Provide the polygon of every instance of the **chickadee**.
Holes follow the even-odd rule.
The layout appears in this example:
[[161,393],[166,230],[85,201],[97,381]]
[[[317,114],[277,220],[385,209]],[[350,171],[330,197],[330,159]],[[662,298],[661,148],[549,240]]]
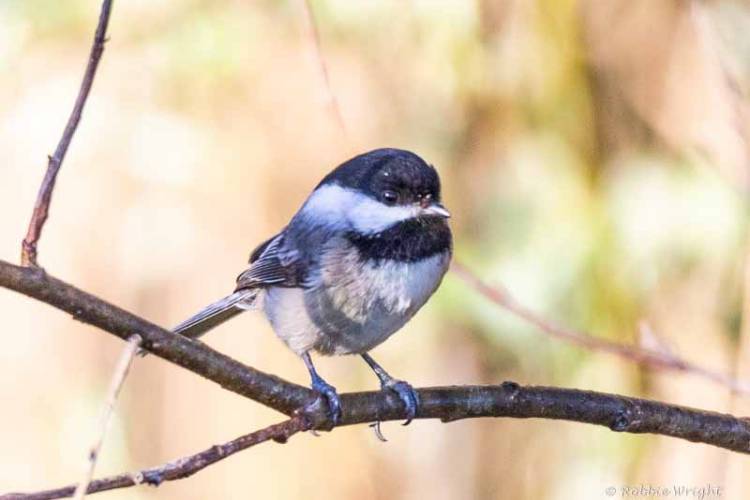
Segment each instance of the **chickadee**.
[[383,390],[395,391],[405,406],[409,422],[415,417],[419,403],[416,392],[410,385],[389,375],[368,353],[407,323],[437,289],[448,267],[452,252],[452,236],[447,220],[451,216],[441,203],[439,176],[435,169],[414,153],[397,149],[379,149],[355,157],[337,167],[321,181],[289,223],[280,233],[261,244],[251,254],[249,267],[239,275],[234,293],[207,307],[175,328],[175,332],[195,338],[228,319],[262,302],[262,308],[274,331],[304,361],[312,380],[311,387],[327,400],[332,421],[336,425],[341,415],[339,398],[334,388],[319,376],[309,356],[313,349],[323,355],[359,354],[377,375]]

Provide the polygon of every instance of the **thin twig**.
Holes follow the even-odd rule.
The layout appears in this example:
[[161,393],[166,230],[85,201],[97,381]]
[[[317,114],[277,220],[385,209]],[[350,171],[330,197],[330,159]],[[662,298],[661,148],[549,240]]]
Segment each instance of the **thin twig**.
[[[745,255],[743,261],[742,277],[743,275],[742,286],[741,319],[740,337],[739,335],[738,345],[733,362],[733,370],[734,376],[738,378],[747,375],[750,371],[750,238],[748,238],[745,244]],[[734,398],[730,408],[737,409],[743,406]]]
[[87,463],[82,478],[75,491],[74,498],[77,500],[83,499],[87,491],[88,486],[92,479],[95,468],[111,419],[121,388],[130,368],[134,357],[143,339],[139,335],[135,334],[129,338],[113,373],[105,402],[100,419],[99,431],[95,440],[89,451]]
[[[166,464],[132,473],[127,473],[95,480],[90,483],[86,492],[88,494],[144,484],[157,486],[165,481],[172,481],[188,477],[205,468],[238,452],[267,441],[272,440],[281,443],[285,442],[296,433],[307,430],[310,424],[302,414],[298,414],[283,422],[276,424],[240,437],[221,445],[216,445],[196,454],[175,460]],[[70,497],[74,493],[75,485],[71,485],[61,488],[26,494],[20,493],[12,493],[0,496],[0,500],[47,500]]]
[[320,86],[322,88],[325,98],[325,107],[331,120],[339,130],[344,141],[351,153],[351,142],[345,122],[337,99],[333,91],[329,77],[327,65],[323,56],[318,28],[312,7],[309,0],[299,0],[302,9],[304,13],[306,34],[308,41],[308,45],[310,54],[319,76]]
[[455,261],[451,266],[453,273],[486,298],[523,320],[535,326],[550,336],[581,346],[588,350],[608,353],[642,365],[665,370],[672,370],[695,375],[729,388],[733,393],[750,395],[750,385],[725,374],[713,371],[685,360],[667,351],[658,351],[620,343],[596,337],[584,332],[560,326],[543,318],[517,301],[506,289],[496,286],[490,286],[460,263]]
[[53,155],[49,156],[47,170],[39,190],[32,215],[25,238],[22,243],[21,262],[23,266],[37,266],[37,246],[44,225],[47,219],[52,195],[57,175],[61,167],[69,146],[77,128],[86,102],[107,40],[106,35],[113,0],[103,0],[101,10],[88,62],[75,103],[61,138]]

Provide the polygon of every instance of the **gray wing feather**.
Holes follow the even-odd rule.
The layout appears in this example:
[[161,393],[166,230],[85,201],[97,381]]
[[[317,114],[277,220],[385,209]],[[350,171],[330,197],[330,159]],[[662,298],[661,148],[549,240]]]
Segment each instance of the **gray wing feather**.
[[251,264],[249,268],[238,276],[236,290],[242,290],[256,288],[262,288],[269,285],[292,286],[297,286],[297,268],[294,258],[290,258],[290,252],[284,250],[283,246],[284,238],[284,233],[282,232],[258,248],[251,257]]

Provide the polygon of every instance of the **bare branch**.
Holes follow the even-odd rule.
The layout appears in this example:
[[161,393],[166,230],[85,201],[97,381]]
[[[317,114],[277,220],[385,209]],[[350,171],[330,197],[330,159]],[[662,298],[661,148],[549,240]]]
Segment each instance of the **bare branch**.
[[[221,445],[213,446],[199,453],[170,462],[160,466],[142,470],[134,473],[127,473],[96,480],[90,483],[86,492],[87,494],[134,486],[141,484],[148,484],[157,486],[163,482],[186,478],[205,468],[238,452],[270,440],[283,443],[295,434],[308,429],[310,424],[303,415],[299,414],[283,422],[240,437]],[[19,493],[12,493],[0,496],[0,500],[48,500],[69,497],[73,495],[75,488],[74,484],[66,487],[27,494]]]
[[[420,389],[421,409],[418,418],[438,418],[445,422],[464,418],[485,417],[542,418],[567,420],[602,425],[619,432],[662,434],[698,442],[702,442],[745,453],[750,453],[750,424],[744,419],[645,400],[578,390],[538,387],[522,387],[512,382],[506,382],[498,386],[481,386]],[[157,485],[164,481],[187,477],[213,463],[241,450],[270,439],[283,442],[295,433],[312,428],[312,424],[303,413],[296,413],[290,420],[239,438],[226,444],[212,447],[200,453],[133,474],[124,474],[97,480],[91,483],[88,493],[131,486],[144,483]],[[403,419],[405,414],[396,401],[387,402],[382,393],[367,392],[342,395],[345,425],[372,421]],[[0,496],[0,500],[40,500],[66,497],[72,494],[74,486],[30,494],[10,494]]]
[[89,58],[76,101],[61,138],[53,155],[48,156],[48,167],[38,193],[31,219],[24,239],[22,243],[21,260],[23,266],[37,266],[37,244],[49,213],[49,207],[57,175],[64,159],[69,146],[77,128],[87,99],[107,40],[106,35],[113,0],[104,0],[102,6]]
[[[550,418],[603,425],[617,431],[661,434],[703,443],[750,454],[750,424],[744,419],[652,401],[607,394],[556,388],[532,387],[523,388],[511,382],[499,386],[473,386],[419,389],[420,407],[417,418],[434,418],[446,421],[478,417]],[[177,335],[48,275],[42,269],[22,267],[0,261],[0,286],[12,289],[74,315],[76,319],[92,324],[125,340],[136,330],[143,339],[143,349],[216,382],[225,388],[289,415],[302,408],[314,429],[330,429],[325,405],[311,390],[254,369],[215,351],[203,343]],[[405,411],[398,397],[389,391],[342,394],[342,425],[348,425],[405,418]]]
[[653,350],[611,341],[593,336],[587,333],[560,326],[546,320],[520,303],[504,288],[488,285],[463,265],[454,261],[451,270],[466,283],[486,298],[523,320],[535,326],[550,336],[581,346],[588,350],[608,353],[642,365],[665,370],[671,370],[695,375],[726,387],[736,394],[750,395],[750,385],[731,376],[710,370],[682,359],[670,352]]
[[113,412],[122,386],[134,358],[143,339],[139,335],[135,334],[128,339],[127,344],[121,355],[112,377],[110,385],[105,402],[100,421],[99,432],[94,443],[89,451],[87,465],[84,471],[82,479],[75,490],[74,497],[78,500],[83,499],[93,476],[94,471]]
[[288,415],[315,397],[311,390],[254,369],[214,350],[202,343],[171,332],[48,275],[42,268],[16,266],[0,260],[0,286],[12,289],[47,303],[70,314],[76,319],[95,326],[126,341],[136,331],[143,339],[142,348],[158,356],[216,382],[223,387]]

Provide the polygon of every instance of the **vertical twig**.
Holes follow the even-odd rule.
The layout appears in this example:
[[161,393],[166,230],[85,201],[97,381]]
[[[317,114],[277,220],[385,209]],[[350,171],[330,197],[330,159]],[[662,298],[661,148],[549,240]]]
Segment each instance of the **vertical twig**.
[[325,107],[331,120],[339,130],[347,146],[347,150],[351,150],[351,141],[336,97],[332,89],[326,63],[322,53],[319,33],[315,17],[309,0],[299,0],[302,9],[304,13],[306,34],[309,41],[309,46],[312,60],[318,72],[320,84],[325,97]]
[[39,190],[32,215],[25,238],[22,243],[21,262],[23,266],[37,266],[37,245],[44,225],[49,213],[49,207],[57,175],[60,169],[71,141],[77,128],[101,58],[106,40],[106,34],[113,0],[104,0],[102,6],[88,62],[76,101],[61,138],[53,155],[49,156],[47,170]]
[[[213,464],[246,449],[271,440],[282,444],[298,433],[310,429],[311,424],[303,413],[297,413],[288,420],[239,437],[229,442],[213,446],[196,454],[180,458],[159,466],[128,473],[98,479],[89,483],[88,494],[145,484],[157,486],[164,482],[187,478]],[[70,486],[31,493],[12,493],[0,496],[0,500],[50,500],[69,497],[74,494],[74,486]]]
[[81,479],[75,491],[74,498],[77,500],[83,499],[93,476],[94,471],[101,448],[108,429],[121,388],[131,366],[134,356],[140,346],[142,339],[140,335],[135,334],[130,337],[126,346],[121,355],[111,379],[104,406],[102,410],[97,436],[89,451],[87,464]]
[[[742,275],[741,308],[741,321],[740,330],[733,361],[733,374],[736,379],[747,377],[750,372],[750,239],[746,239],[745,243]],[[728,493],[735,493],[744,492],[750,484],[748,477],[749,465],[746,460],[742,461],[728,456],[722,465],[723,477],[722,483]],[[750,410],[750,405],[747,400],[742,400],[732,392],[729,404],[729,411],[747,415]]]

